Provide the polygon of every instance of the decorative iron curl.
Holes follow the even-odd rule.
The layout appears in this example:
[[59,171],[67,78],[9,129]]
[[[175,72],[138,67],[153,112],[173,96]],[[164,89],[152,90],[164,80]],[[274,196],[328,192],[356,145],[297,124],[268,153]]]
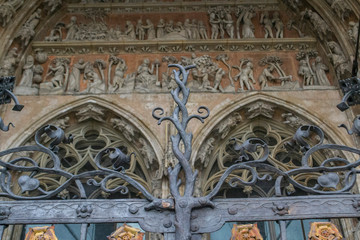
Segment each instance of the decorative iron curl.
[[98,183],[95,179],[89,179],[87,182],[88,185],[93,185],[99,187],[105,192],[110,193],[114,193],[119,192],[124,195],[127,194],[128,194],[129,190],[126,186],[122,185],[115,187],[117,188],[110,189],[106,187],[108,181],[115,178],[118,178],[118,176],[112,174],[107,176]]

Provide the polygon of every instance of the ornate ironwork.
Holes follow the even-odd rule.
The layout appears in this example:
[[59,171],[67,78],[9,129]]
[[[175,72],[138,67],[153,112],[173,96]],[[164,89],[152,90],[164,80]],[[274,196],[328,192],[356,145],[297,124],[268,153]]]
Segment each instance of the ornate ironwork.
[[[0,105],[10,103],[12,99],[13,100],[15,104],[12,110],[15,111],[21,111],[24,106],[19,104],[19,102],[15,95],[12,93],[14,86],[15,81],[15,77],[13,76],[7,76],[5,77],[0,77]],[[1,117],[0,118],[0,130],[4,131],[8,131],[10,126],[10,125],[14,127],[15,126],[11,123],[10,123],[6,125],[3,121]]]
[[[186,86],[189,70],[195,66],[183,66],[175,64],[168,66],[178,68],[173,72],[178,87],[170,92],[177,105],[171,116],[163,116],[165,111],[159,107],[154,109],[152,115],[160,124],[164,121],[170,121],[177,130],[177,134],[171,136],[172,150],[179,163],[168,169],[169,184],[172,197],[167,199],[156,198],[137,181],[128,175],[126,171],[133,153],[127,155],[117,148],[102,149],[95,157],[96,170],[73,174],[61,168],[61,160],[58,153],[60,143],[69,144],[72,140],[72,136],[66,136],[61,128],[51,125],[47,125],[39,129],[35,135],[35,145],[18,147],[0,152],[0,158],[16,153],[36,151],[47,155],[51,163],[47,167],[41,166],[34,160],[27,156],[20,156],[8,161],[0,160],[0,185],[2,190],[0,196],[18,200],[27,200],[26,204],[22,201],[0,202],[0,224],[55,223],[82,223],[81,239],[85,239],[87,223],[102,222],[138,222],[144,230],[165,233],[166,239],[187,240],[194,238],[199,234],[218,230],[226,221],[277,220],[318,217],[360,217],[359,204],[360,195],[338,195],[349,192],[356,182],[357,168],[360,164],[360,160],[352,162],[342,157],[334,157],[326,159],[318,166],[309,166],[311,156],[322,150],[338,150],[360,155],[360,150],[335,144],[324,144],[324,134],[321,129],[315,126],[306,125],[299,128],[293,138],[286,146],[289,154],[303,152],[301,166],[287,171],[274,167],[268,163],[269,147],[265,141],[257,138],[251,138],[239,145],[236,139],[232,139],[233,149],[238,155],[236,162],[227,168],[215,186],[207,195],[199,197],[194,196],[194,189],[199,171],[192,169],[189,162],[192,152],[192,134],[186,130],[190,120],[197,119],[203,122],[210,114],[209,108],[202,106],[198,107],[198,114],[190,115],[186,107],[190,92]],[[237,199],[213,200],[226,181],[232,188],[241,185],[250,186],[262,181],[274,181],[276,197],[261,199]],[[106,192],[126,194],[129,190],[128,185],[120,185],[110,189],[106,183],[114,179],[122,179],[140,192],[146,200],[115,200],[111,203],[108,201],[87,199],[89,195],[85,190],[84,184],[95,186]],[[60,186],[48,191],[43,188],[37,176],[44,173],[67,179]],[[74,183],[78,190],[80,200],[50,200]],[[321,197],[315,196],[297,197],[283,197],[282,190],[290,185],[307,193],[325,195]],[[316,185],[310,186],[295,180],[297,176],[305,173],[317,173]],[[249,177],[245,179],[235,174],[239,171],[247,171]],[[41,141],[45,138],[51,139],[49,146],[45,146]],[[309,139],[317,140],[314,146]],[[286,239],[284,231],[281,239]],[[326,208],[327,204],[336,207]],[[104,212],[103,209],[112,209]],[[284,225],[280,223],[283,231]],[[339,196],[332,197],[335,193]],[[180,172],[185,174],[181,177]]]

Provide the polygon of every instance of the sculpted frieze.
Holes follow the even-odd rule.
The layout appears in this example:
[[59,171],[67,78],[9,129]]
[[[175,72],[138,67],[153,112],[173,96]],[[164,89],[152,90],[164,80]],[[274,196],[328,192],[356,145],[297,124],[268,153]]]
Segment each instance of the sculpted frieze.
[[0,22],[3,28],[4,27],[11,22],[11,20],[14,16],[17,10],[21,8],[24,2],[24,0],[6,0],[6,1],[0,4]]

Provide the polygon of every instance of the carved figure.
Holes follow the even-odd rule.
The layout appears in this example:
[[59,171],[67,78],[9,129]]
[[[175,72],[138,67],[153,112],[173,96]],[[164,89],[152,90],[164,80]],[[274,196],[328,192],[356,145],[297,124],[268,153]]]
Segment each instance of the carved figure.
[[282,61],[279,57],[275,56],[266,56],[259,61],[259,65],[261,66],[265,66],[267,65],[272,66],[279,76],[279,77],[274,78],[273,80],[279,80],[281,81],[281,85],[282,87],[287,85],[287,87],[292,89],[295,85],[299,85],[298,84],[295,80],[292,87],[292,77],[291,75],[287,75],[281,67],[282,63]]
[[68,92],[79,92],[80,88],[80,79],[81,71],[85,69],[88,64],[91,64],[88,62],[84,62],[83,58],[82,60],[81,58],[77,63],[73,65],[72,71],[69,77],[69,79],[67,89]]
[[240,114],[239,113],[235,113],[235,114],[225,119],[220,123],[216,129],[219,134],[221,139],[225,139],[226,137],[235,126],[242,121],[242,118]]
[[[252,22],[252,18],[256,16],[255,9],[252,7],[248,7],[250,8],[239,8],[237,13],[238,17],[237,22],[237,31],[239,31],[240,23],[241,22],[243,22],[242,31],[242,37],[245,38],[255,38],[254,31],[254,25]],[[240,39],[240,35],[238,32],[238,39]]]
[[199,31],[199,32],[201,39],[208,39],[207,31],[206,27],[203,22],[203,21],[200,20],[199,23],[199,27],[198,25]]
[[284,24],[282,20],[280,19],[279,12],[274,12],[273,15],[272,22],[274,25],[276,32],[276,38],[283,38],[284,26]]
[[284,113],[280,115],[285,119],[283,122],[285,124],[289,125],[289,126],[297,129],[298,128],[303,125],[304,125],[308,124],[303,120],[301,119],[297,116],[292,113]]
[[[235,68],[239,70],[240,71],[239,74],[234,77],[235,82],[236,81],[239,80],[240,83],[240,87],[238,91],[244,91],[244,84],[248,90],[254,90],[254,88],[253,84],[255,84],[256,83],[254,78],[253,75],[253,65],[250,60],[246,59],[241,59],[240,61],[240,65],[239,67],[235,66],[232,67]],[[243,66],[246,62],[246,66],[244,69]]]
[[270,19],[269,13],[270,12],[266,11],[261,14],[260,23],[264,25],[265,34],[264,38],[269,38],[267,37],[274,38],[273,36],[272,29],[272,21]]
[[134,26],[131,21],[126,21],[126,28],[125,33],[129,39],[133,40],[136,39],[135,27]]
[[67,26],[66,24],[67,35],[65,39],[67,41],[71,40],[75,40],[75,37],[77,33],[79,30],[77,22],[77,20],[76,16],[72,16],[70,20],[70,22]]
[[185,19],[184,24],[185,35],[187,39],[192,39],[192,24],[190,23],[190,19]]
[[147,19],[146,22],[148,24],[142,27],[146,30],[147,30],[147,38],[148,40],[152,40],[155,39],[155,28],[153,23],[152,23],[150,19]]
[[26,60],[26,62],[24,66],[23,67],[23,74],[21,80],[19,84],[21,86],[27,87],[31,87],[32,86],[32,82],[34,73],[34,58],[30,55],[29,55]]
[[312,11],[312,10],[307,9],[301,13],[303,19],[304,17],[307,18],[308,18],[314,27],[318,35],[321,40],[325,40],[327,35],[329,34],[327,33],[332,31],[331,30],[328,25],[317,13]]
[[58,127],[64,130],[70,126],[69,122],[70,120],[69,116],[66,116],[66,117],[58,119],[54,122],[51,124]]
[[66,69],[64,65],[60,60],[56,60],[55,62],[55,66],[54,67],[50,65],[49,66],[49,71],[47,75],[47,76],[52,75],[54,76],[50,80],[53,85],[54,88],[61,87],[64,85],[64,81],[65,77]]
[[330,5],[333,10],[342,21],[344,21],[345,17],[348,17],[350,12],[351,12],[351,9],[347,2],[346,2],[342,0],[327,0],[327,1]]
[[24,46],[27,46],[32,38],[34,37],[35,33],[35,29],[39,23],[40,22],[41,14],[42,11],[39,7],[29,18],[24,24],[19,31],[16,36],[17,39],[19,36]]
[[223,22],[225,26],[224,27],[227,33],[232,40],[234,37],[234,22],[232,18],[231,14],[229,10],[226,10],[225,12],[225,16],[223,20],[221,21]]
[[[33,72],[33,85],[36,84],[36,85],[40,84],[42,81],[42,77],[44,70],[44,69],[41,65],[37,64],[39,65],[35,65]],[[35,86],[37,87],[39,86]]]
[[350,21],[349,24],[349,28],[348,33],[350,37],[354,44],[355,42],[356,44],[357,38],[357,37],[359,29],[359,23],[356,23],[352,21]]
[[127,69],[127,66],[124,59],[119,58],[118,64],[116,65],[114,78],[113,79],[113,87],[114,91],[123,87],[125,80],[125,73]]
[[149,169],[154,165],[152,164],[156,161],[156,157],[154,152],[151,147],[144,138],[139,138],[139,141],[142,146],[143,147],[139,148],[140,153],[144,156],[144,162],[147,169]]
[[18,49],[16,47],[12,47],[14,48],[10,49],[0,66],[0,76],[11,76],[15,74],[15,69],[19,61],[18,56],[18,52],[17,54]]
[[141,85],[140,88],[147,89],[151,86],[153,86],[155,85],[157,80],[155,75],[153,74],[154,72],[154,65],[153,63],[150,68],[150,64],[150,60],[146,58],[147,59],[144,59],[142,64],[138,67],[136,77],[136,82],[137,80],[140,84]]
[[209,9],[209,20],[211,27],[211,39],[217,39],[219,34],[220,25],[220,21],[221,20],[217,19],[216,13],[212,10],[210,11]]
[[319,56],[317,56],[315,60],[312,64],[312,68],[315,73],[316,78],[318,86],[319,85],[326,86],[330,85],[326,72],[329,70],[327,66],[326,65],[322,63],[322,58]]
[[275,79],[276,79],[276,77],[272,75],[273,69],[274,71],[274,66],[270,66],[264,69],[259,77],[260,88],[263,89],[267,87],[268,87],[268,81],[271,80],[271,81]]
[[47,5],[49,9],[50,8],[49,12],[52,13],[60,6],[62,5],[62,0],[46,0],[44,1]]
[[24,1],[25,0],[8,0],[0,4],[0,22],[2,25],[2,27],[5,27],[11,20],[15,14],[18,9],[23,5]]
[[85,92],[90,93],[104,93],[106,88],[105,85],[104,81],[100,78],[91,64],[87,64],[84,71],[84,80],[86,80],[88,81],[87,88],[85,91]]
[[158,38],[162,38],[164,35],[165,23],[164,19],[161,18],[158,23],[157,28],[156,37]]
[[118,118],[111,118],[110,121],[111,125],[112,123],[113,128],[120,130],[125,137],[129,142],[133,142],[135,139],[135,131],[136,131],[133,126],[122,119]]
[[172,33],[174,30],[174,24],[173,20],[169,20],[168,24],[167,22],[165,28],[165,33]]
[[191,29],[191,39],[197,40],[195,39],[200,39],[200,33],[199,35],[198,25],[196,19],[194,19],[192,20]]
[[49,35],[45,37],[45,41],[62,41],[63,36],[62,35],[62,28],[66,26],[62,23],[57,23],[56,25],[51,31]]
[[307,66],[307,64],[305,60],[300,60],[300,64],[298,74],[302,76],[303,76],[304,80],[304,85],[307,86],[314,85],[314,76],[309,66]]
[[328,46],[330,51],[330,55],[329,53],[328,56],[334,66],[337,78],[340,79],[347,71],[350,72],[350,65],[348,61],[342,51],[338,43],[334,42],[335,41],[331,41],[327,44]]
[[215,138],[209,138],[204,144],[201,148],[198,154],[198,159],[201,160],[201,165],[202,163],[205,169],[208,165],[210,160],[209,156],[210,156],[214,148],[214,146]]
[[135,32],[138,37],[139,40],[144,40],[145,38],[145,30],[141,19],[139,19],[136,26]]
[[104,122],[105,121],[104,118],[105,117],[104,108],[101,107],[93,104],[89,104],[85,106],[84,106],[75,114],[78,121],[78,122],[82,122],[87,120],[89,119],[93,119],[100,122]]

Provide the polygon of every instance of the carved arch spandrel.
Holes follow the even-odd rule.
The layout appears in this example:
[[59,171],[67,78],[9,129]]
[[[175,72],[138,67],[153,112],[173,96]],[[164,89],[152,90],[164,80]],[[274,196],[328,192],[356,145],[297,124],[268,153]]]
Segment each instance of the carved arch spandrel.
[[[198,156],[199,152],[204,143],[208,140],[215,129],[219,127],[220,124],[228,119],[235,114],[257,102],[267,103],[273,107],[273,109],[281,109],[283,113],[292,113],[302,119],[307,123],[321,127],[327,134],[328,139],[333,142],[343,145],[347,145],[354,146],[353,139],[347,135],[345,131],[338,129],[336,123],[324,121],[320,119],[328,119],[330,116],[323,116],[319,114],[308,111],[304,107],[283,99],[269,95],[260,93],[255,94],[232,101],[227,104],[222,106],[219,110],[212,111],[211,117],[197,133],[193,141],[193,154],[191,160],[193,167]],[[338,126],[342,121],[346,121],[349,126],[350,124],[345,115],[339,116],[342,113],[338,113],[337,121],[339,121]],[[246,121],[247,116],[243,117],[241,115],[241,118],[238,122]],[[354,156],[349,154],[345,156],[351,158]],[[294,134],[297,128],[292,127]],[[236,128],[236,123],[232,129]]]

